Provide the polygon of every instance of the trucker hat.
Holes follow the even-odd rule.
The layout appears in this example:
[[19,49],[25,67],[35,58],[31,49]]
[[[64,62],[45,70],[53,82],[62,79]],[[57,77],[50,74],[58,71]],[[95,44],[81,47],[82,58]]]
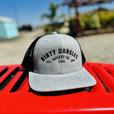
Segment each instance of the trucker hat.
[[29,84],[31,89],[35,91],[42,92],[49,92],[66,90],[82,88],[90,87],[95,85],[96,83],[96,81],[94,77],[84,68],[85,58],[80,46],[80,45],[77,40],[70,36],[53,32],[53,33],[39,37],[35,40],[33,42],[28,49],[25,55],[24,59],[22,63],[23,68],[28,71],[29,79]]

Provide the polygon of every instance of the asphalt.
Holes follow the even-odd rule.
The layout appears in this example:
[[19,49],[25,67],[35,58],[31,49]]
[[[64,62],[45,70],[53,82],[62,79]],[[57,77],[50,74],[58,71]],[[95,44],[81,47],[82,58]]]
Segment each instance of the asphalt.
[[107,63],[114,64],[114,33],[108,33],[110,34],[106,34],[96,35],[83,37],[78,39],[81,45],[83,51],[86,57],[87,61],[94,62]]

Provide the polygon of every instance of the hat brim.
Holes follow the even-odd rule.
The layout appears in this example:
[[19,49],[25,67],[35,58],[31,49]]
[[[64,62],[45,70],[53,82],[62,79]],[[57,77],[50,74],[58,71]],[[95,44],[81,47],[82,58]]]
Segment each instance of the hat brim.
[[44,74],[40,74],[32,72],[29,72],[29,84],[32,90],[33,89],[35,91],[42,92],[46,92],[59,91],[72,89],[81,88],[90,87],[95,85],[96,83],[96,81],[92,75],[83,67],[83,68],[76,72],[64,74],[50,75]]

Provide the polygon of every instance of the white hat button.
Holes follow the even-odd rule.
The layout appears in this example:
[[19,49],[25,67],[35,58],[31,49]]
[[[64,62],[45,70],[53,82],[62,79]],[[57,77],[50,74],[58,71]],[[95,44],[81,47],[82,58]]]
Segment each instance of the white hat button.
[[52,34],[57,34],[57,32],[52,32]]

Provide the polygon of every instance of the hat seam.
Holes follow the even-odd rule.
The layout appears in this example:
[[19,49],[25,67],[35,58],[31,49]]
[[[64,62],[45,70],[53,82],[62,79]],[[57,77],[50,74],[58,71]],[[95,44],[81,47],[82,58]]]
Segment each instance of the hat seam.
[[[63,45],[61,39],[60,37],[61,48],[63,48]],[[61,64],[62,68],[62,73],[63,71],[63,64]]]
[[76,73],[82,70],[86,70],[85,69],[84,67],[80,68],[79,70],[75,72],[71,72],[60,74],[43,74],[35,72],[32,73],[34,73],[42,75],[52,75],[50,76],[58,75],[62,75],[60,76],[68,74]]

